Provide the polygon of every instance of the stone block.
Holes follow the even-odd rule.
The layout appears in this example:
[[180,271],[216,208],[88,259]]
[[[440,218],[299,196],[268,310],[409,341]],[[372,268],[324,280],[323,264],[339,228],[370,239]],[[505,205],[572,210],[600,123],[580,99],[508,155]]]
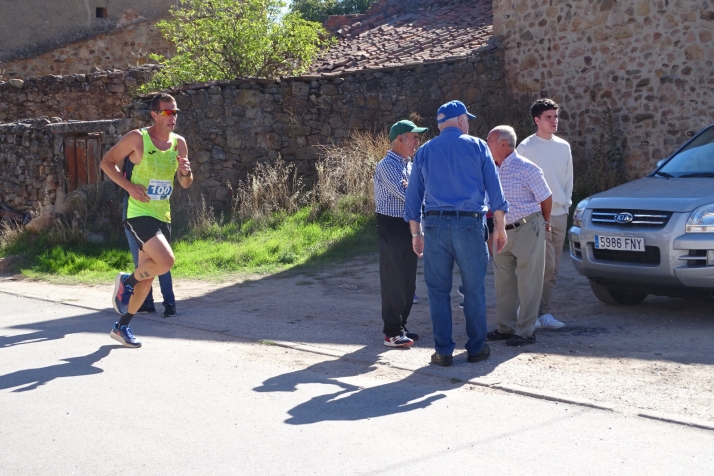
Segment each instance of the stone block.
[[308,93],[309,95],[310,85],[303,82],[295,81],[290,84],[290,92],[293,97],[300,99],[307,99]]
[[236,93],[235,98],[235,103],[242,106],[254,108],[260,106],[263,99],[263,95],[261,92],[253,90],[241,90]]

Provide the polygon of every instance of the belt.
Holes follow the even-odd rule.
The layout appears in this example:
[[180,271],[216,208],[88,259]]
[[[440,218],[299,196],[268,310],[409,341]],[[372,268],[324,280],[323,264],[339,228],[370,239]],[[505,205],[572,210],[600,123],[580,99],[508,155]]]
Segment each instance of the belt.
[[510,224],[508,224],[505,226],[505,230],[508,230],[515,229],[526,223],[526,218],[524,218],[522,219]]
[[456,211],[448,211],[432,210],[426,212],[425,215],[428,216],[440,215],[447,216],[462,216],[480,218],[482,214],[478,212]]
[[524,225],[527,223],[529,218],[534,217],[540,216],[540,212],[534,212],[524,218],[522,218],[513,222],[506,225],[506,230],[512,230],[519,227],[519,226]]

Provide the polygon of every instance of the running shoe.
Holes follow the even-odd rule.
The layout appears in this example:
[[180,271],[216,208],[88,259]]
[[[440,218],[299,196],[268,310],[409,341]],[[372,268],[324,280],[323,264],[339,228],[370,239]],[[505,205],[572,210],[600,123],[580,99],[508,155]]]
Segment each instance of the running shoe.
[[113,306],[116,312],[122,315],[127,313],[127,309],[130,298],[134,291],[133,287],[124,283],[124,282],[129,275],[125,273],[119,273],[115,279],[113,294]]
[[544,314],[538,317],[535,324],[535,329],[559,329],[565,326],[564,323],[556,319],[550,314]]
[[390,347],[407,347],[413,345],[415,341],[401,334],[393,337],[389,337],[385,336],[384,341],[384,345]]
[[405,327],[402,327],[403,331],[402,334],[413,341],[418,341],[419,339],[419,335],[415,333],[411,332]]
[[463,291],[463,286],[459,286],[457,289],[457,292],[461,298],[461,302],[459,304],[459,308],[462,309],[464,308],[464,299],[465,297]]
[[116,340],[126,347],[135,348],[139,348],[143,344],[139,340],[135,338],[131,329],[127,326],[123,326],[119,327],[118,321],[110,332],[110,337]]

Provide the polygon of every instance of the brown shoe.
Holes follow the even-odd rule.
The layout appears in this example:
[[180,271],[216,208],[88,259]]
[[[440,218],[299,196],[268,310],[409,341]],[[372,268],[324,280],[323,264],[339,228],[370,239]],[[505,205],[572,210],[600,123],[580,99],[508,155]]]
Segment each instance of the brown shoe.
[[445,367],[453,365],[453,355],[442,355],[435,352],[431,357],[431,364]]
[[467,362],[474,363],[487,360],[490,355],[490,348],[488,344],[484,344],[483,348],[479,353],[475,354],[469,354],[467,357]]

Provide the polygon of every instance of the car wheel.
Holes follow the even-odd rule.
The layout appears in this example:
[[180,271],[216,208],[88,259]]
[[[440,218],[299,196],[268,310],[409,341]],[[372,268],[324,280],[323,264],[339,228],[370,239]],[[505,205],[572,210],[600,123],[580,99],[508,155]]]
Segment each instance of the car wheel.
[[647,297],[647,293],[639,291],[627,292],[619,290],[615,290],[593,280],[589,280],[590,285],[593,293],[597,299],[606,304],[615,305],[635,305],[640,303]]

